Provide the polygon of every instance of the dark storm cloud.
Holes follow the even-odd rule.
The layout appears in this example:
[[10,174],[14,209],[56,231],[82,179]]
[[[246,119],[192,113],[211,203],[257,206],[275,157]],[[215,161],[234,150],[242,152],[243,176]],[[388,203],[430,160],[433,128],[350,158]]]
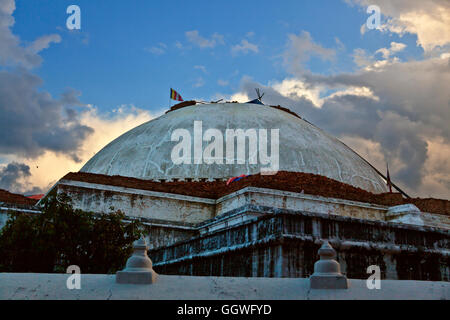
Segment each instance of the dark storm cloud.
[[[442,138],[446,143],[450,143],[450,92],[449,88],[450,78],[449,58],[433,58],[428,60],[396,63],[380,70],[331,76],[319,76],[310,74],[305,76],[305,82],[315,85],[326,85],[330,87],[347,86],[365,86],[371,89],[375,96],[379,97],[379,101],[356,96],[348,96],[327,100],[316,116],[315,121],[339,135],[344,134],[351,134],[364,137],[380,143],[383,152],[387,160],[398,159],[405,165],[395,176],[410,187],[414,188],[422,183],[425,170],[424,166],[428,156],[427,139]],[[444,173],[449,168],[442,168]]]
[[42,82],[40,78],[26,71],[26,70],[16,72],[0,71],[0,154],[19,154],[28,157],[35,157],[48,150],[63,153],[70,156],[76,161],[80,161],[77,155],[80,145],[87,136],[94,130],[79,123],[74,110],[69,108],[68,101],[72,104],[79,104],[76,92],[68,92],[60,99],[55,99],[47,92],[38,90]]
[[26,182],[29,177],[31,177],[30,168],[28,165],[22,163],[12,162],[5,167],[0,169],[0,189],[7,190],[11,192],[21,192],[25,191],[26,194],[36,194],[43,193],[41,189],[37,187],[32,187]]
[[0,154],[12,154],[32,158],[42,154],[48,150],[66,154],[76,161],[81,161],[77,155],[82,141],[94,130],[79,123],[74,106],[80,106],[79,92],[67,91],[58,99],[53,98],[49,93],[41,90],[42,80],[37,76],[31,73],[30,69],[40,64],[42,59],[38,54],[41,50],[48,48],[51,43],[61,41],[60,36],[55,34],[42,36],[33,41],[30,45],[24,46],[18,37],[13,34],[11,29],[15,22],[13,15],[15,4],[15,0],[0,0],[0,65],[9,67],[0,71]]
[[[79,100],[80,93],[70,89],[58,98],[52,97],[49,93],[41,89],[43,80],[30,71],[41,64],[43,58],[38,54],[43,50],[49,48],[50,44],[61,42],[61,37],[57,34],[44,35],[29,43],[23,43],[19,37],[13,34],[12,29],[15,22],[13,15],[16,8],[14,0],[0,0],[0,155],[11,155],[15,158],[24,158],[33,159],[43,154],[47,151],[51,151],[69,156],[75,161],[80,162],[79,154],[81,145],[88,135],[92,133],[93,129],[80,123],[77,113],[76,108],[84,105]],[[29,166],[18,162],[13,162],[0,169],[0,188],[19,193],[42,193],[42,189],[29,186],[31,175]]]
[[262,87],[265,93],[264,100],[266,104],[279,104],[289,108],[319,127],[336,136],[355,136],[378,142],[385,157],[388,161],[399,160],[405,166],[396,173],[395,178],[399,180],[412,189],[421,184],[424,173],[424,164],[428,156],[426,136],[439,136],[449,141],[449,119],[450,111],[448,107],[449,100],[448,85],[449,81],[445,82],[450,77],[446,69],[447,61],[436,60],[432,62],[425,62],[411,66],[391,67],[389,71],[365,72],[357,74],[344,74],[336,76],[319,76],[310,74],[302,79],[307,86],[324,85],[330,88],[339,88],[351,86],[365,86],[371,89],[379,99],[350,94],[337,95],[325,100],[321,108],[315,107],[312,101],[304,97],[286,97],[274,89],[246,79],[242,84],[242,91],[253,97],[255,87]]
[[386,112],[377,124],[372,140],[380,142],[387,160],[396,158],[400,159],[406,166],[396,173],[396,177],[410,187],[413,188],[421,184],[424,173],[423,167],[428,156],[428,147],[427,143],[421,135],[421,130],[418,125],[411,121],[407,118],[391,112]]
[[[340,73],[328,75],[316,74],[306,69],[304,65],[313,54],[322,57],[324,52],[332,53],[314,42],[308,34],[303,32],[298,36],[291,36],[283,60],[286,69],[300,85],[290,90],[291,96],[284,96],[271,87],[265,87],[246,79],[242,82],[242,90],[252,97],[255,87],[264,87],[266,104],[280,104],[291,109],[318,126],[338,137],[347,136],[362,138],[378,142],[386,160],[391,163],[395,161],[400,166],[395,173],[395,178],[416,191],[423,181],[426,172],[425,163],[429,156],[427,140],[442,139],[444,143],[450,143],[450,59],[447,55],[416,61],[401,62],[387,56],[385,61],[378,61],[361,49],[355,50],[353,58],[364,58],[355,61],[361,69],[352,73]],[[323,105],[319,107],[306,97],[298,97],[305,89],[324,88],[330,90],[338,90],[363,87],[371,91],[372,96],[366,96],[348,92],[323,98]],[[442,168],[444,176],[449,168]],[[378,67],[372,63],[380,62]],[[309,55],[304,54],[310,48]]]

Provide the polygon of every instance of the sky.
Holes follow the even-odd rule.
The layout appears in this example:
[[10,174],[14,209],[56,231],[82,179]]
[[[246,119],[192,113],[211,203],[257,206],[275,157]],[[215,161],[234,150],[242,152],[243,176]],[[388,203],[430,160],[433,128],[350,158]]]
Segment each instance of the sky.
[[[169,88],[175,88],[183,98],[208,101],[222,99],[244,102],[255,97],[254,87],[265,91],[264,102],[288,107],[316,125],[338,137],[383,172],[388,161],[392,180],[413,196],[450,199],[450,2],[446,0],[396,0],[242,1],[170,1],[42,0],[38,1],[0,0],[0,188],[25,194],[42,193],[69,171],[78,171],[84,163],[110,141],[136,126],[160,115],[169,107]],[[80,30],[69,30],[66,23],[70,4],[80,7]],[[373,30],[368,27],[373,11],[366,12],[370,5],[377,5],[381,14],[380,25]]]

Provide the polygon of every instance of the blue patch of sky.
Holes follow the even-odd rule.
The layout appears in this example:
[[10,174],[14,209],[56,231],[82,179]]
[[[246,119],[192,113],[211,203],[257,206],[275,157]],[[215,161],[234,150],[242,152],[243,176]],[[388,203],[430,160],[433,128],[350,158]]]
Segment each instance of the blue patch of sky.
[[[59,33],[63,41],[42,52],[43,64],[34,71],[45,80],[43,88],[56,97],[70,87],[82,92],[81,101],[93,104],[106,111],[123,104],[133,104],[139,107],[155,111],[167,106],[170,86],[176,89],[186,99],[197,97],[212,98],[218,93],[231,94],[236,91],[243,76],[247,75],[259,82],[281,81],[292,74],[282,65],[282,57],[289,35],[308,31],[316,43],[336,50],[335,61],[324,61],[313,57],[304,67],[314,72],[324,74],[353,71],[355,67],[351,54],[355,48],[362,48],[373,54],[378,48],[389,47],[390,41],[403,42],[408,45],[407,50],[398,55],[404,59],[419,59],[423,52],[415,45],[416,37],[406,35],[402,38],[373,31],[361,35],[360,28],[369,16],[358,7],[349,6],[343,1],[328,0],[312,1],[258,1],[254,0],[238,1],[151,1],[141,0],[127,1],[57,0],[23,1],[19,0],[14,14],[16,21],[13,31],[26,43],[46,34]],[[211,39],[215,33],[223,35],[224,44],[218,43],[212,48],[200,48],[186,39],[185,32],[197,29],[201,37]],[[80,5],[82,15],[82,31],[69,31],[64,27],[67,18],[66,9],[71,4]],[[258,46],[258,52],[232,54],[231,47],[240,43],[244,39]],[[219,79],[228,82],[225,86],[218,84]],[[207,73],[194,66],[205,66]],[[159,48],[158,54],[152,53],[152,48]],[[183,48],[177,48],[176,43],[180,43]],[[336,37],[344,46],[337,44]]]

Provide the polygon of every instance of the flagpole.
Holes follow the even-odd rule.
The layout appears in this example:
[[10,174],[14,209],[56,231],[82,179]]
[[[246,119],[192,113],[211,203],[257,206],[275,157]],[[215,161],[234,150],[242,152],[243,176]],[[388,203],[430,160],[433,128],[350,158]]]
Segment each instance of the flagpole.
[[388,162],[386,162],[387,172],[387,184],[389,188],[389,192],[392,193],[392,185],[390,177],[389,169],[388,164]]

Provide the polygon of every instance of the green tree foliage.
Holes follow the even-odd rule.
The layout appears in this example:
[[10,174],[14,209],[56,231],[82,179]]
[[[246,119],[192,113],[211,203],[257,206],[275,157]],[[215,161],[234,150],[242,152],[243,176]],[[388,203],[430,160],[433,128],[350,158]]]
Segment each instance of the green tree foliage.
[[72,208],[69,197],[64,194],[57,195],[53,194],[44,201],[42,214],[30,215],[11,213],[6,225],[0,231],[0,272],[37,272],[42,273],[65,272],[69,265],[78,265],[83,273],[113,273],[123,268],[127,259],[132,254],[132,243],[142,235],[142,225],[136,221],[124,222],[125,215],[120,212],[97,215]]

